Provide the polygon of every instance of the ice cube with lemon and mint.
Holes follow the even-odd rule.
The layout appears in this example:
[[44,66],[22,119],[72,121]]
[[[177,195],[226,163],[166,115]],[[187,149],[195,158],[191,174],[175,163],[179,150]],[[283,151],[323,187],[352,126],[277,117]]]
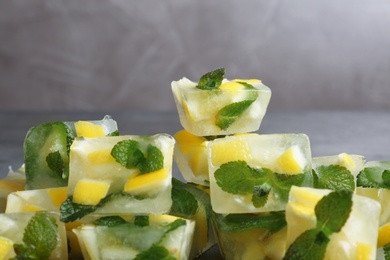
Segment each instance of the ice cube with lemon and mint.
[[284,211],[276,211],[278,212],[253,213],[231,214],[220,214],[213,212],[212,217],[220,251],[224,259],[240,259],[244,260],[261,259],[282,259],[286,250],[286,244],[287,230]]
[[355,154],[342,153],[335,155],[314,157],[312,158],[313,180],[313,187],[318,188],[335,190],[348,189],[354,191],[356,186],[356,177],[361,170],[363,169],[365,161],[364,156]]
[[252,132],[258,130],[266,111],[271,95],[271,90],[258,79],[239,79],[229,80],[225,78],[225,69],[221,68],[205,74],[196,82],[183,78],[177,81],[173,81],[171,85],[173,95],[175,100],[180,121],[183,128],[195,135],[200,136],[229,135],[230,134]]
[[67,185],[69,174],[69,151],[73,141],[77,136],[94,137],[118,134],[117,123],[110,116],[106,116],[101,120],[84,121],[54,122],[44,123],[33,127],[28,131],[25,138],[23,146],[26,178],[26,189],[38,189],[54,187],[62,187]]
[[312,186],[311,153],[309,139],[305,134],[258,134],[252,133],[219,138],[209,142],[208,149],[211,201],[214,212],[222,214],[237,213],[252,213],[284,210],[288,197],[289,191],[292,185],[301,186]]
[[70,174],[68,188],[68,196],[66,200],[61,206],[61,219],[66,222],[77,220],[91,213],[109,213],[118,214],[122,213],[143,214],[162,214],[168,212],[172,204],[171,193],[171,184],[173,153],[175,141],[172,136],[165,134],[158,134],[151,136],[144,136],[130,135],[97,137],[93,138],[79,137],[74,140],[70,150]]
[[372,199],[362,196],[356,194],[352,191],[347,189],[341,190],[318,189],[307,187],[301,187],[293,186],[290,191],[289,198],[286,208],[287,234],[287,250],[283,259],[376,259],[376,254],[378,231],[379,217],[381,208],[379,203]]
[[356,193],[360,195],[365,196],[379,202],[381,206],[381,210],[379,219],[378,234],[378,241],[377,245],[381,252],[387,245],[389,254],[390,254],[390,161],[369,161],[365,163],[364,168],[360,172],[357,177],[357,182]]
[[51,212],[24,212],[22,213],[12,213],[0,214],[0,259],[61,259],[59,260],[68,259],[68,252],[67,239],[64,224],[59,219],[59,213]]
[[169,215],[140,215],[136,216],[132,215],[115,215],[103,216],[88,224],[81,225],[73,230],[77,237],[80,244],[84,259],[171,259],[184,260],[189,259],[189,255],[191,247],[191,242],[194,231],[195,221]]

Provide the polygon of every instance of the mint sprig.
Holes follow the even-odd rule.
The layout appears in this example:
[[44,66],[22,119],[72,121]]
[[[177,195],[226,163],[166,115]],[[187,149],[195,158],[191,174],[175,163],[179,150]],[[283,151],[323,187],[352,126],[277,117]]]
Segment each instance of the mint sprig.
[[390,243],[385,245],[384,244],[383,248],[385,260],[390,260]]
[[100,218],[99,218],[94,221],[93,222],[94,225],[101,226],[105,226],[110,227],[118,225],[127,223],[127,221],[123,218],[119,216],[105,216]]
[[187,218],[192,216],[197,212],[198,208],[199,207],[198,202],[195,197],[192,193],[185,189],[184,185],[181,185],[178,180],[174,179],[172,179],[172,192],[171,190],[172,196],[172,205],[170,210],[170,214],[177,216],[183,217]]
[[357,186],[359,187],[374,188],[379,188],[390,189],[390,170],[384,169],[381,167],[365,167],[357,176]]
[[315,214],[317,219],[317,223],[315,228],[307,230],[298,236],[296,240],[292,243],[285,254],[284,259],[295,260],[323,259],[326,251],[326,248],[330,240],[331,235],[340,231],[347,221],[352,210],[353,201],[352,200],[353,192],[350,190],[337,190],[339,191],[334,191],[325,196],[319,201],[315,207]]
[[203,90],[212,90],[216,89],[221,85],[225,72],[225,68],[220,68],[213,71],[209,72],[205,74],[200,78],[197,86],[196,87]]
[[229,127],[238,119],[240,115],[244,113],[256,99],[248,99],[250,100],[245,100],[237,102],[232,103],[228,105],[227,105],[218,111],[215,118],[215,123],[221,130],[225,130]]
[[273,233],[274,233],[286,226],[285,211],[274,211],[276,212],[271,212],[256,214],[247,213],[237,214],[229,214],[225,216],[221,214],[213,213],[213,218],[219,229],[224,232],[239,232],[254,229],[266,229]]
[[155,146],[149,144],[146,149],[144,154],[141,149],[138,141],[132,140],[124,140],[119,142],[112,148],[111,152],[111,156],[119,163],[123,166],[129,169],[137,168],[143,173],[147,173],[151,172],[156,171],[163,168],[164,164],[164,158],[163,154],[160,149]]
[[354,177],[350,171],[345,167],[337,165],[330,165],[328,166],[322,165],[313,170],[313,184],[315,188],[325,189],[338,190],[348,189],[349,190],[355,190],[355,184]]
[[51,216],[43,212],[38,212],[30,219],[24,231],[22,244],[14,244],[14,250],[16,254],[15,259],[48,259],[57,245],[58,241],[58,233],[56,220]]
[[272,192],[283,201],[287,201],[289,192],[292,185],[300,186],[303,182],[305,178],[305,174],[298,174],[294,175],[280,174],[274,172],[266,168],[255,169],[251,167],[244,161],[233,161],[221,165],[214,173],[217,185],[224,191],[231,194],[242,195],[252,195],[252,201],[254,206],[258,208],[263,207],[267,202],[269,193]]

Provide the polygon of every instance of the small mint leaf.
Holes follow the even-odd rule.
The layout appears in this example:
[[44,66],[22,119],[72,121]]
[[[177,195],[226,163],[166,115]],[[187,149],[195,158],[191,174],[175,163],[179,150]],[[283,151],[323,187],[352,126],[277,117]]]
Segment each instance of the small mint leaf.
[[65,164],[59,151],[55,151],[48,154],[46,158],[46,162],[48,166],[52,171],[54,174],[56,178],[67,179],[68,175],[65,172]]
[[357,187],[376,188],[383,188],[385,187],[382,176],[384,169],[380,167],[367,167],[362,170],[362,172],[361,170],[357,176]]
[[230,125],[234,123],[245,110],[249,108],[249,106],[257,99],[252,99],[250,100],[245,100],[237,102],[232,103],[226,106],[219,110],[216,116],[216,119],[215,124],[222,130],[226,130]]
[[149,226],[149,216],[136,216],[134,220],[134,224],[138,226],[144,227],[145,226]]
[[320,166],[315,169],[316,175],[313,175],[319,178],[314,178],[314,187],[322,189],[341,190],[346,189],[351,190],[355,190],[355,185],[354,178],[350,171],[346,168],[342,166],[336,165],[330,165],[328,166]]
[[133,140],[124,140],[119,142],[113,147],[111,151],[111,155],[115,158],[115,160],[123,166],[130,169],[135,168],[144,160],[144,156],[140,149],[139,148],[139,144],[137,141]]
[[325,234],[329,236],[333,233],[339,232],[345,223],[348,219],[353,206],[352,198],[353,192],[349,190],[341,190],[339,191],[334,191],[325,196],[319,201],[315,207],[315,212],[317,220],[317,228],[322,230]]
[[217,224],[219,229],[225,232],[237,232],[249,230],[254,229],[266,229],[273,233],[278,231],[287,225],[285,218],[285,211],[279,211],[275,212],[271,212],[254,214],[249,213],[235,214],[229,214],[225,216],[221,214],[213,213],[213,219]]
[[173,179],[172,182],[172,192],[171,190],[172,196],[172,206],[170,210],[170,214],[177,216],[183,217],[187,218],[194,215],[197,211],[199,206],[197,201],[194,195],[185,189],[180,187],[179,181]]
[[119,136],[120,134],[118,130],[116,130],[112,132],[107,134],[107,136]]
[[382,174],[382,178],[384,186],[385,187],[390,188],[390,170],[384,170]]
[[14,248],[17,255],[17,259],[48,259],[57,245],[58,241],[58,233],[56,220],[51,216],[43,212],[38,212],[30,219],[24,231],[23,238],[24,244],[15,244]]
[[198,83],[197,88],[205,90],[212,90],[216,89],[221,85],[225,72],[225,68],[220,68],[213,71],[207,73],[201,77]]
[[101,226],[106,226],[110,227],[118,225],[127,223],[127,221],[121,217],[119,216],[105,216],[100,218],[99,218],[94,221],[93,222],[94,225]]
[[254,186],[258,186],[262,184],[266,181],[266,174],[260,171],[257,171],[248,166],[245,161],[233,161],[221,165],[214,173],[217,185],[224,191],[232,194],[236,194],[245,195],[253,193]]
[[156,171],[163,168],[164,166],[164,158],[163,154],[160,149],[155,146],[151,145],[148,145],[145,158],[140,162],[139,168],[142,173],[147,173]]
[[290,246],[287,251],[283,259],[288,260],[303,260],[322,259],[324,258],[327,246],[330,240],[321,230],[315,229],[311,229],[304,232],[300,235],[297,238]]

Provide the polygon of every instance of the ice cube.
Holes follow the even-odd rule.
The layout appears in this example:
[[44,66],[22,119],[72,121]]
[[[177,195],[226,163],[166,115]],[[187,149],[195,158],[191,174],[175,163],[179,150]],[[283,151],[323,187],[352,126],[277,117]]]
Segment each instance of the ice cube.
[[213,210],[218,213],[240,213],[263,212],[283,210],[287,201],[289,189],[292,185],[303,186],[312,186],[311,169],[311,156],[309,140],[305,134],[273,134],[269,135],[249,134],[242,135],[230,136],[210,141],[208,145],[209,171],[211,199]]

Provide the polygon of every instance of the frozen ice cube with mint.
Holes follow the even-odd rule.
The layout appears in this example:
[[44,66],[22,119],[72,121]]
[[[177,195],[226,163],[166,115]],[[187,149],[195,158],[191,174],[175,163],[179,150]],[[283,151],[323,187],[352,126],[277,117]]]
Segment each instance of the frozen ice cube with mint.
[[183,128],[195,135],[201,136],[224,135],[257,131],[265,114],[271,95],[271,90],[258,79],[239,79],[229,80],[224,77],[225,71],[223,68],[204,74],[197,83],[185,78],[177,81],[173,81],[171,85],[181,124]]
[[251,133],[215,139],[208,144],[209,171],[211,200],[212,206],[214,211],[221,214],[236,213],[266,212],[284,210],[291,186],[312,186],[311,163],[311,155],[309,139],[305,134],[271,134],[263,135]]

